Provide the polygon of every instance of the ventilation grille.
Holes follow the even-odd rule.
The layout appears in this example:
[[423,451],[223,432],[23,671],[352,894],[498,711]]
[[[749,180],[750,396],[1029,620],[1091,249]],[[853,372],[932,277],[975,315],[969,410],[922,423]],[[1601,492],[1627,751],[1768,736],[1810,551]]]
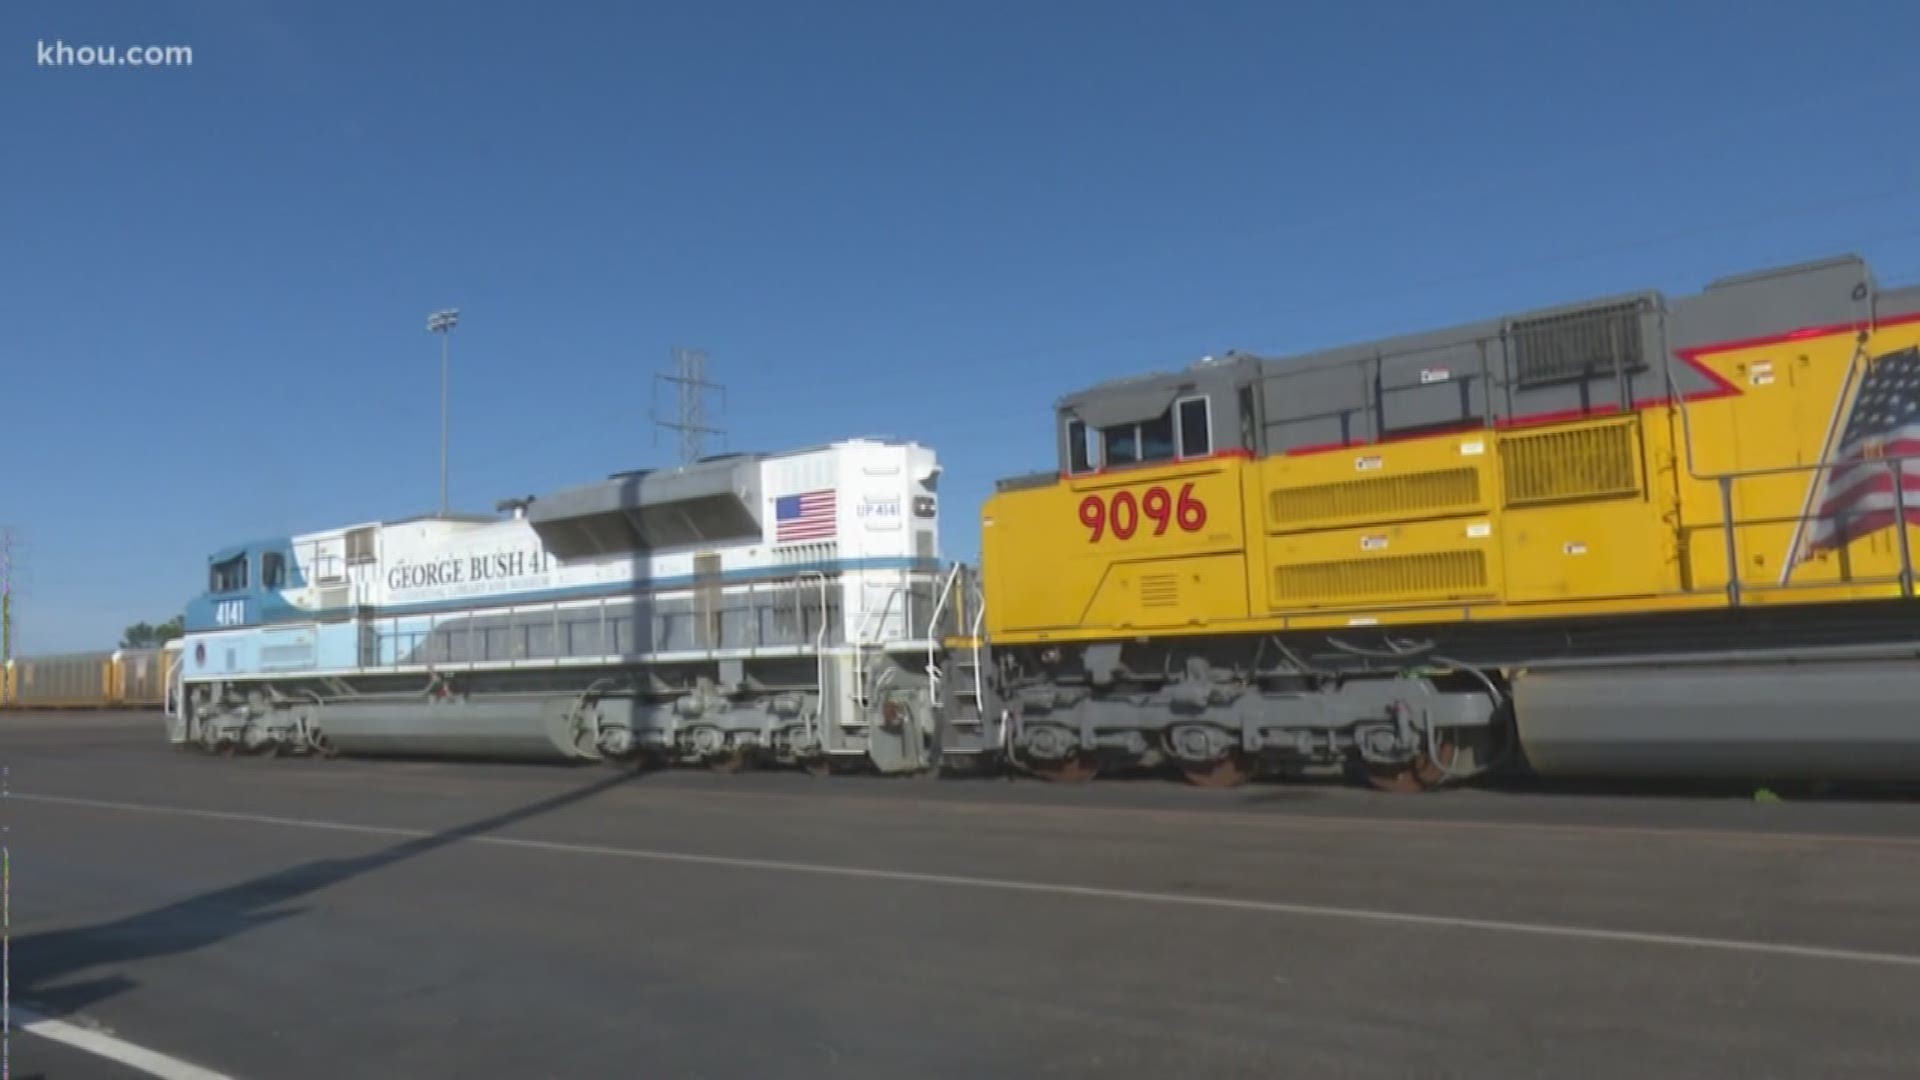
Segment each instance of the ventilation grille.
[[1640,492],[1635,443],[1636,425],[1634,421],[1615,421],[1541,433],[1505,437],[1501,442],[1500,453],[1507,506],[1523,506],[1582,498],[1634,496]]
[[1272,491],[1270,498],[1271,517],[1276,527],[1283,530],[1308,527],[1330,521],[1378,520],[1476,508],[1481,503],[1479,472],[1471,468],[1463,468],[1345,481]]
[[1622,371],[1633,371],[1644,366],[1641,326],[1641,302],[1636,301],[1514,321],[1510,330],[1518,382],[1523,386],[1615,375]]
[[1143,574],[1139,580],[1139,597],[1141,605],[1148,608],[1158,608],[1177,607],[1179,603],[1179,586],[1177,574],[1172,573]]
[[264,669],[279,669],[311,666],[315,661],[314,646],[310,643],[292,643],[264,646],[259,651],[259,664]]
[[1462,550],[1279,566],[1274,571],[1275,597],[1279,605],[1357,599],[1436,598],[1483,592],[1487,582],[1485,556],[1480,550]]

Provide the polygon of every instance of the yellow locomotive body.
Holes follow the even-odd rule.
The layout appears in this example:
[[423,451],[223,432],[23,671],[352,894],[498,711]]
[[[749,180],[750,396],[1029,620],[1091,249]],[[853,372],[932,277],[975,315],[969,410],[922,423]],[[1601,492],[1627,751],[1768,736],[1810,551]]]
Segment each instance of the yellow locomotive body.
[[[1260,763],[1355,762],[1391,786],[1416,786],[1480,770],[1516,740],[1535,762],[1567,771],[1714,771],[1825,772],[1849,748],[1874,757],[1878,768],[1920,773],[1920,734],[1906,736],[1896,703],[1915,675],[1894,662],[1915,639],[1908,499],[1920,505],[1920,433],[1920,291],[1880,292],[1863,263],[1850,257],[1726,280],[1673,303],[1653,292],[1278,362],[1234,354],[1181,372],[1095,387],[1060,404],[1058,474],[1003,482],[982,515],[987,626],[1028,763],[1059,775],[1085,775],[1103,759],[1173,759],[1197,778],[1236,779]],[[1814,665],[1807,687],[1854,686],[1886,707],[1843,731],[1779,689],[1785,664]]]

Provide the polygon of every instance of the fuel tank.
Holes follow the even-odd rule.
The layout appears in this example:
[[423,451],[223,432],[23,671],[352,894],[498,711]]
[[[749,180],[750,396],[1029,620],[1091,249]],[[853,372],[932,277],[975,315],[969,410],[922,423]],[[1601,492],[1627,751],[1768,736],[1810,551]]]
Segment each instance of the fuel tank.
[[1517,730],[1530,767],[1540,775],[1606,777],[1683,776],[1705,778],[1920,781],[1920,660],[1872,660],[1792,663],[1596,667],[1526,673],[1512,684]]
[[416,755],[558,761],[583,761],[596,759],[591,736],[576,737],[571,713],[574,698],[530,695],[473,701],[461,699],[400,699],[329,704],[317,714],[321,734],[340,753],[376,755]]

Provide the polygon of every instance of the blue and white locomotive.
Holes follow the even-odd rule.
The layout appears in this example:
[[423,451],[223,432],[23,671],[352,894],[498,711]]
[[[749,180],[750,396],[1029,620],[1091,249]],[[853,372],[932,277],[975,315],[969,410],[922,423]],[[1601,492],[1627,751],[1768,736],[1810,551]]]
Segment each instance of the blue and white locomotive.
[[217,752],[377,753],[700,762],[725,771],[760,759],[820,769],[866,761],[884,771],[907,771],[998,748],[1001,733],[981,715],[974,671],[954,679],[944,639],[976,619],[977,593],[968,577],[939,563],[936,454],[916,443],[859,439],[790,453],[725,455],[678,468],[625,473],[539,498],[503,502],[501,516],[434,516],[346,527],[230,548],[209,558],[207,593],[190,603],[168,712],[171,741]]

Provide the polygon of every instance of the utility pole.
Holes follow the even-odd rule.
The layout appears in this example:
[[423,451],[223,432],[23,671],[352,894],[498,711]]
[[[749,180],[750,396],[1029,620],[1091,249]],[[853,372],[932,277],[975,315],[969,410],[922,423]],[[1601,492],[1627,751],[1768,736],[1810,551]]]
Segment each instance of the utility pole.
[[446,517],[449,509],[448,492],[448,394],[450,337],[459,317],[459,309],[444,309],[430,314],[427,323],[428,331],[441,334],[441,427],[440,450],[440,517]]
[[12,621],[13,566],[13,533],[10,527],[0,526],[0,690],[10,690],[5,681],[11,677],[6,668],[7,663],[12,659],[13,626]]
[[676,418],[670,421],[659,417],[656,393],[652,419],[657,428],[678,431],[681,465],[690,464],[704,455],[706,435],[725,436],[721,429],[707,425],[704,394],[709,391],[719,392],[724,410],[724,386],[705,380],[707,357],[703,351],[675,347],[673,351],[675,362],[674,372],[670,374],[656,374],[655,391],[662,382],[675,385],[677,397]]

